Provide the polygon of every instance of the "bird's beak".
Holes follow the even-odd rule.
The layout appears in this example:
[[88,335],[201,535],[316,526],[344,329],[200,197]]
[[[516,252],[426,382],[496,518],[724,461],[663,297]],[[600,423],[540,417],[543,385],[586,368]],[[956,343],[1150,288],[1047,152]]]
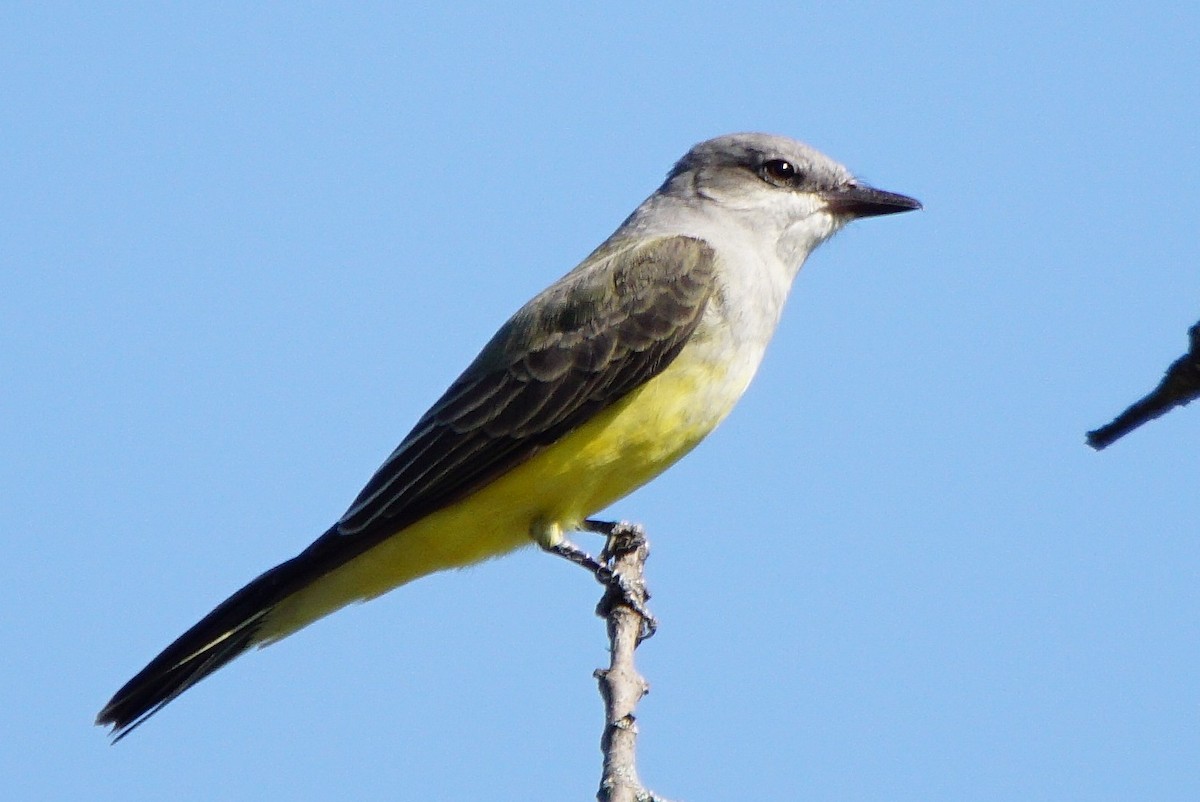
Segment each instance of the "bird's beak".
[[904,212],[923,208],[921,203],[914,198],[873,188],[862,184],[845,184],[835,189],[824,191],[822,195],[831,213],[853,219]]

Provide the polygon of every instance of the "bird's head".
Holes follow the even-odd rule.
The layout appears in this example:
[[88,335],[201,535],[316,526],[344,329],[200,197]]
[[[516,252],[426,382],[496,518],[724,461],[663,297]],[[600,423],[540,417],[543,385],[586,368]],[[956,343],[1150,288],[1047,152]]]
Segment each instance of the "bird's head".
[[859,218],[921,209],[921,203],[911,197],[876,189],[857,180],[847,168],[803,143],[784,137],[758,133],[745,133],[722,136],[696,145],[676,163],[660,191],[691,204],[712,207],[714,212],[742,223],[762,235],[776,237],[781,258],[796,263],[846,223]]

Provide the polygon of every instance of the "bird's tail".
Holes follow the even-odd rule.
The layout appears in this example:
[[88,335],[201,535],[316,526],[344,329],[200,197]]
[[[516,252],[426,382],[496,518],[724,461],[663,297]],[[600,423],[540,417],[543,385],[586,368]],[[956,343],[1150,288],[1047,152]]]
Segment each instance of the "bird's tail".
[[[295,557],[267,571],[233,594],[165,649],[119,690],[98,714],[96,724],[112,727],[114,742],[124,737],[148,718],[189,688],[254,646],[267,645],[356,598],[353,593],[311,606],[297,619],[295,610],[285,613],[288,604],[315,582],[379,543],[383,536],[393,534],[395,530],[384,528],[371,537],[344,538],[335,525]],[[272,619],[276,611],[284,616],[285,624]]]
[[232,595],[166,648],[114,695],[97,716],[96,724],[111,727],[115,743],[183,692],[261,641],[259,634],[265,619],[279,602],[289,594],[294,586],[291,580],[295,561],[289,561],[269,570]]

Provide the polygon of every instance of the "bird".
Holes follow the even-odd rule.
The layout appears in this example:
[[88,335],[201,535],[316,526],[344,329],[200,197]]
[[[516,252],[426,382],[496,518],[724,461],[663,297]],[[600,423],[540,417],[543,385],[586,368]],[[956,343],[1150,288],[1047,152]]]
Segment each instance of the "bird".
[[918,200],[861,183],[844,165],[789,137],[740,132],[700,142],[675,163],[663,182],[591,255],[512,314],[376,471],[342,516],[299,554],[266,571],[224,600],[166,648],[114,694],[95,719],[118,741],[189,688],[254,647],[266,646],[353,602],[369,600],[432,572],[473,564],[533,544],[558,552],[571,548],[570,533],[586,529],[593,515],[648,482],[689,452],[725,418],[750,384],[773,335],[794,279],[809,254],[851,220],[922,209]]

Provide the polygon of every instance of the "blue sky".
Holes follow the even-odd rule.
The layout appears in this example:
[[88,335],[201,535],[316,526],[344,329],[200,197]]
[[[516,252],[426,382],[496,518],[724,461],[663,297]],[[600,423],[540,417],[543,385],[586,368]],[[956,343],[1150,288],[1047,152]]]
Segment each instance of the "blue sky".
[[921,198],[926,211],[854,224],[808,261],[756,383],[728,421],[683,463],[609,512],[646,523],[655,549],[649,568],[661,633],[639,652],[653,691],[641,706],[641,772],[648,785],[675,799],[959,800],[1200,799],[1200,503],[1196,488],[1200,410],[1181,409],[1096,455],[1082,437],[1153,386],[1200,315],[1196,211],[1200,10],[1193,4],[778,4],[662,3],[581,7],[499,4],[423,10],[380,5],[11,5],[0,13],[0,191],[3,544],[0,781],[25,799],[589,799],[598,781],[600,708],[591,671],[605,660],[602,623],[590,614],[599,590],[582,574],[531,550],[466,571],[433,577],[337,615],[217,673],[114,748],[90,720],[115,688],[218,600],[318,535],[502,320],[606,237],[693,142],[736,130],[768,130],[809,141],[878,186]]

